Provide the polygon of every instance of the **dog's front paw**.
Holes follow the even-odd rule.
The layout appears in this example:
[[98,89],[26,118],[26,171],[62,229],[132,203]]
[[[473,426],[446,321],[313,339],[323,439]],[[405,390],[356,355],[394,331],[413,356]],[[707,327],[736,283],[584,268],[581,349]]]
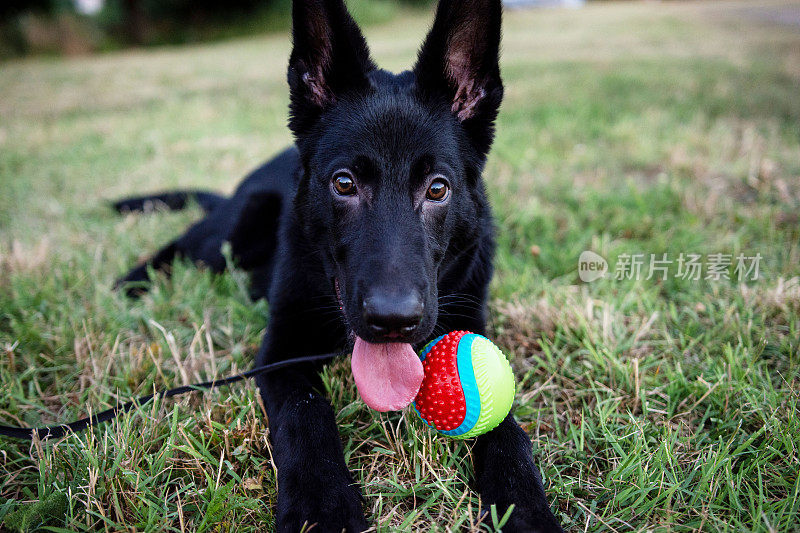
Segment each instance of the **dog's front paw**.
[[[514,506],[509,518],[502,528],[503,533],[516,532],[563,532],[562,528],[551,511],[545,494],[540,473],[534,464],[530,440],[510,415],[494,430],[481,436],[477,440],[473,450],[475,457],[476,484],[481,496],[484,512],[488,512],[493,504],[496,508],[496,515],[499,520],[505,515],[511,505]],[[490,515],[484,515],[484,523],[491,523]]]
[[513,504],[513,509],[509,518],[501,528],[504,533],[518,532],[559,533],[564,532],[550,509],[541,487],[541,480],[533,462],[529,459],[525,461],[520,461],[513,470],[486,472],[479,481],[483,509],[482,514],[484,523],[492,523],[490,508],[495,505],[496,516],[499,521]]
[[362,509],[362,496],[347,474],[346,479],[331,480],[327,479],[307,480],[287,486],[279,485],[279,489],[276,522],[276,531],[288,533],[298,533],[302,531],[340,533],[344,530],[348,533],[362,532],[368,528]]
[[492,525],[491,505],[495,506],[497,519],[501,520],[513,503],[514,507],[508,521],[503,524],[501,530],[505,533],[527,532],[538,533],[563,533],[563,530],[549,509],[541,509],[529,502],[523,502],[523,498],[500,499],[490,504],[485,503],[481,514],[483,523]]

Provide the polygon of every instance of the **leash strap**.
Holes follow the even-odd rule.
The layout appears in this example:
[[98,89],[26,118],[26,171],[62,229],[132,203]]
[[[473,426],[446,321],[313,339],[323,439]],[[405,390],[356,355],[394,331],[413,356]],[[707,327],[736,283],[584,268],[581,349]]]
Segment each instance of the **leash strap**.
[[342,354],[338,352],[329,353],[288,359],[254,368],[243,373],[222,379],[182,386],[140,397],[121,405],[116,406],[89,417],[65,424],[32,428],[17,427],[0,425],[0,435],[19,439],[32,440],[36,435],[39,439],[54,438],[60,438],[68,433],[82,431],[92,426],[109,421],[118,415],[129,411],[135,407],[146,404],[158,396],[165,398],[181,395],[185,393],[202,390],[208,390],[232,384],[258,375],[267,373],[296,364],[320,361],[333,358]]

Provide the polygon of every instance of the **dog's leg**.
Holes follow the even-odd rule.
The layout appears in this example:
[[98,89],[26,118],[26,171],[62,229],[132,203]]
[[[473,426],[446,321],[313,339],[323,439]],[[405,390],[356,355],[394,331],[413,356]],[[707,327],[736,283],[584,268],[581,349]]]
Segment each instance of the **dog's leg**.
[[205,212],[209,213],[226,200],[224,196],[208,191],[190,189],[158,193],[150,195],[129,197],[113,202],[112,207],[120,213],[137,212],[144,212],[162,206],[170,210],[180,210],[185,209],[190,200],[196,201]]
[[177,241],[173,241],[159,251],[146,261],[139,264],[122,277],[115,282],[114,289],[122,288],[128,297],[136,298],[143,295],[148,290],[147,286],[150,282],[149,269],[164,271],[180,254]]
[[[550,510],[539,471],[534,463],[530,438],[510,414],[493,430],[477,438],[473,447],[473,457],[476,488],[481,496],[484,510],[488,510],[491,505],[496,505],[498,516],[502,516],[513,503],[514,509],[509,520],[503,528],[503,532],[562,532],[558,522]],[[466,330],[485,335],[486,328],[483,308],[475,303],[484,300],[485,291],[478,290],[459,296],[453,304],[440,307],[440,323],[444,331]]]
[[502,516],[511,504],[515,506],[509,520],[503,528],[505,532],[517,531],[562,532],[561,528],[549,507],[540,474],[533,460],[531,441],[528,436],[510,413],[497,428],[477,438],[473,449],[473,453],[476,487],[481,495],[484,509],[488,509],[492,505],[496,505],[498,515]]
[[[312,531],[355,532],[367,529],[362,509],[362,497],[347,468],[333,410],[329,402],[321,393],[322,387],[318,366],[307,365],[295,367],[256,378],[267,413],[273,449],[273,460],[278,472],[278,497],[276,513],[276,531],[296,533],[315,524]],[[258,365],[282,359],[330,351],[342,342],[344,332],[337,338],[332,335],[332,327],[318,328],[313,327],[331,320],[329,316],[304,313],[278,304],[273,306],[270,328],[257,360]]]
[[173,261],[179,258],[186,258],[217,273],[224,271],[227,265],[222,250],[223,242],[230,241],[233,261],[240,267],[246,270],[262,269],[268,266],[276,246],[277,225],[281,210],[281,198],[278,194],[258,192],[244,197],[228,200],[226,206],[194,224],[180,237],[134,268],[125,276],[117,281],[115,287],[123,287],[128,296],[135,297],[144,294],[150,281],[149,269],[167,272]]
[[199,263],[215,272],[222,272],[226,266],[225,259],[221,252],[221,246],[227,236],[220,231],[220,223],[216,218],[206,217],[191,226],[186,233],[160,250],[150,258],[139,264],[115,283],[115,288],[123,288],[128,296],[137,297],[147,292],[150,281],[149,270],[167,272],[174,260],[181,258],[187,258]]

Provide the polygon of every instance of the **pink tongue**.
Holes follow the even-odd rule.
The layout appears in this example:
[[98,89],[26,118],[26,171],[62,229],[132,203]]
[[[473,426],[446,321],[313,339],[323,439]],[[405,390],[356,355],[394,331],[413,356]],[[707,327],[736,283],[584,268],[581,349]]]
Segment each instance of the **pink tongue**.
[[356,385],[363,400],[370,408],[382,412],[403,409],[414,400],[420,388],[423,378],[423,365],[410,344],[397,343],[371,344],[356,336],[351,362],[351,366]]

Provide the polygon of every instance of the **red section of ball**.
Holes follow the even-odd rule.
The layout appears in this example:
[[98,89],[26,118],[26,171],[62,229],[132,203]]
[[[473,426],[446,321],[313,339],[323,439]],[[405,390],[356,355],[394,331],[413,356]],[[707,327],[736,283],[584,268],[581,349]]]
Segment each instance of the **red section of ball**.
[[470,333],[466,331],[455,331],[446,335],[431,348],[423,362],[424,376],[420,390],[415,400],[416,406],[423,418],[437,430],[452,430],[460,426],[466,414],[466,405],[457,367],[457,350],[459,342],[464,335]]

